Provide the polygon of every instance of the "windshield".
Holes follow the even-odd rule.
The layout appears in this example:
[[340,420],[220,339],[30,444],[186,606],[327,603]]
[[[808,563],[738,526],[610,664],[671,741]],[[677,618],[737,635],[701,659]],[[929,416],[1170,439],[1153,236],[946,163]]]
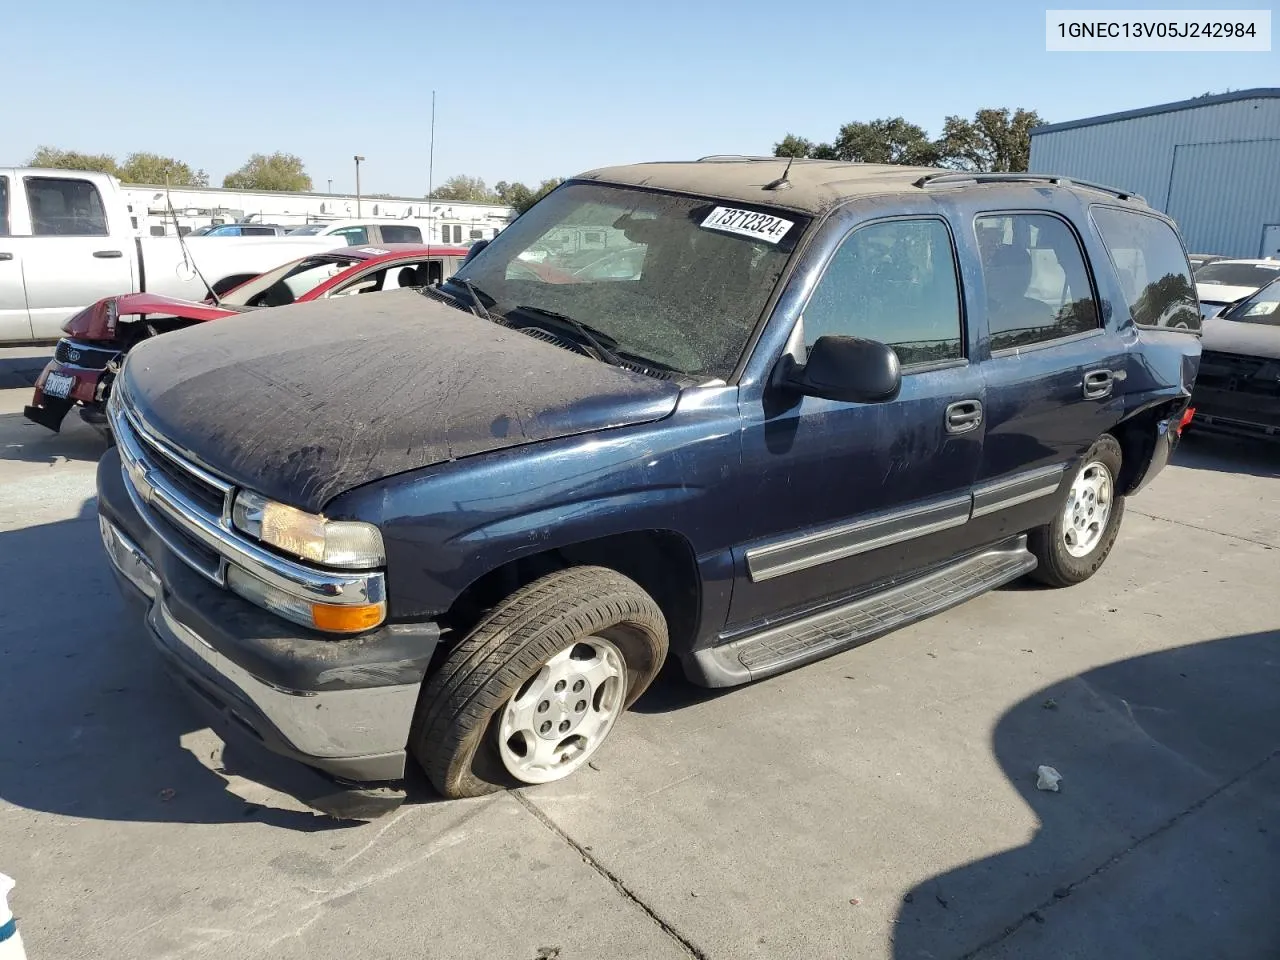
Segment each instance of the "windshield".
[[324,254],[293,261],[244,283],[221,298],[222,303],[229,306],[276,306],[292,303],[325,281],[358,262],[359,258],[351,258],[330,254]]
[[288,231],[288,235],[319,235],[325,228],[325,224],[313,224],[292,229]]
[[1236,286],[1260,287],[1280,275],[1280,261],[1269,264],[1259,264],[1223,261],[1206,264],[1197,271],[1195,277],[1196,282]]
[[1227,320],[1280,326],[1280,280],[1276,280],[1264,287],[1249,298],[1227,311],[1224,315]]
[[717,201],[599,184],[573,183],[556,190],[504,230],[450,281],[464,301],[471,296],[456,280],[469,280],[490,310],[522,325],[551,313],[570,317],[608,340],[614,352],[653,362],[692,376],[727,377],[735,367],[809,219],[793,212],[770,212]]

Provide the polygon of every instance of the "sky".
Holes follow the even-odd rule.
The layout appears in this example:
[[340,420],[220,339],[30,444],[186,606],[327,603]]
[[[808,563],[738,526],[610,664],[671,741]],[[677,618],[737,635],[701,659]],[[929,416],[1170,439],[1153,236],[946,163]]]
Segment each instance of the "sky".
[[[436,96],[434,183],[459,174],[530,183],[614,163],[692,158],[713,153],[767,154],[786,132],[830,141],[842,123],[901,115],[937,136],[945,116],[991,107],[1024,107],[1056,122],[1183,99],[1211,91],[1280,85],[1280,53],[1047,53],[1044,6],[1022,2],[857,2],[853,0],[648,0],[644,3],[469,0],[465,2],[234,0],[198,4],[184,0],[41,0],[7,6],[0,28],[0,166],[24,164],[38,144],[123,157],[136,149],[162,153],[208,171],[215,186],[254,152],[283,151],[301,156],[317,190],[354,191],[354,154],[360,154],[362,192],[422,196],[428,189],[432,90]],[[1163,2],[1163,9],[1240,8],[1249,5]]]

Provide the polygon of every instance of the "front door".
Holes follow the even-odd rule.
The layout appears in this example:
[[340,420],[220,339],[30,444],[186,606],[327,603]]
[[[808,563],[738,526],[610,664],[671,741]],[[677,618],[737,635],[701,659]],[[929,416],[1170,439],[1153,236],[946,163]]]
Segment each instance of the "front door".
[[13,239],[21,258],[33,335],[37,339],[58,339],[62,323],[79,310],[103,297],[134,292],[132,239],[127,224],[115,224],[116,235],[110,235],[105,208],[97,187],[90,181],[73,177],[30,176],[23,178],[30,218],[30,235]]
[[743,468],[756,510],[742,521],[752,535],[735,550],[736,575],[728,627],[731,633],[848,596],[877,583],[918,570],[965,551],[971,489],[980,462],[984,430],[982,383],[979,371],[969,364],[953,241],[948,223],[936,215],[867,222],[853,229],[836,250],[800,316],[788,348],[800,361],[820,335],[851,335],[893,344],[905,374],[899,396],[890,402],[866,404],[831,401],[766,387],[761,398],[743,401]]
[[32,338],[20,254],[11,236],[10,225],[10,194],[13,179],[7,174],[0,174],[0,343],[8,341],[25,341]]

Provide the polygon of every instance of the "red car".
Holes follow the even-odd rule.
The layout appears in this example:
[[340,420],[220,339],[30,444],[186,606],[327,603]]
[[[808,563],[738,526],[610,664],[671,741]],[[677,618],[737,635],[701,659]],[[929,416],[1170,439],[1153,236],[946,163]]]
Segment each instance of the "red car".
[[79,404],[83,420],[105,431],[105,402],[123,354],[139,341],[169,331],[257,309],[332,297],[435,284],[452,275],[468,254],[466,247],[387,244],[379,246],[344,247],[294,260],[246,282],[221,296],[219,301],[192,302],[145,293],[131,294],[99,300],[68,320],[61,329],[68,335],[59,341],[54,356],[36,382],[32,405],[24,407],[25,418],[57,432],[67,411]]

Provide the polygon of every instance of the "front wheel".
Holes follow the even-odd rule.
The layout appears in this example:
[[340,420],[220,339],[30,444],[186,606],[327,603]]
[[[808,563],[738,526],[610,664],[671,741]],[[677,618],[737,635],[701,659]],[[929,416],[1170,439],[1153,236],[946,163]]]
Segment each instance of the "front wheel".
[[1116,481],[1120,471],[1122,455],[1119,443],[1109,435],[1104,435],[1086,453],[1053,521],[1029,533],[1028,546],[1039,562],[1031,577],[1039,582],[1056,587],[1075,585],[1091,577],[1103,564],[1115,543],[1124,511],[1124,497],[1119,494]]
[[563,779],[587,763],[610,733],[619,715],[648,687],[665,659],[668,642],[666,622],[658,605],[634,581],[603,567],[575,567],[552,573],[520,589],[501,603],[452,651],[424,687],[409,746],[437,790],[449,798],[477,796],[500,789]]

